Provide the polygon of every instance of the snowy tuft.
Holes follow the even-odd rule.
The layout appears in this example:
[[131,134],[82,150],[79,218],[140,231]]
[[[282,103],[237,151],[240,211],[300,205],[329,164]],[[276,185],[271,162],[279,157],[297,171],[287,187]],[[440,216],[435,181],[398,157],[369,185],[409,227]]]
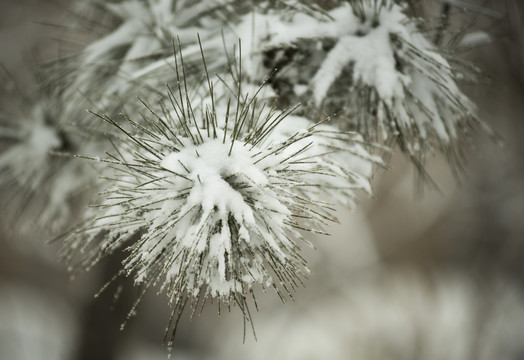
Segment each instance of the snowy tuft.
[[[173,316],[179,316],[187,300],[194,308],[210,299],[226,304],[237,303],[246,317],[247,298],[256,287],[274,288],[282,299],[289,297],[309,271],[300,253],[300,246],[308,243],[303,237],[302,230],[326,235],[323,227],[334,220],[332,206],[324,201],[325,195],[343,196],[350,194],[348,202],[354,199],[353,191],[370,191],[369,179],[373,158],[364,149],[356,136],[337,132],[333,128],[316,126],[303,119],[275,109],[257,106],[255,99],[239,93],[231,99],[210,97],[200,100],[200,107],[194,107],[180,82],[178,92],[168,91],[172,111],[164,104],[160,113],[146,105],[153,116],[139,124],[128,118],[132,131],[103,114],[98,116],[124,133],[123,141],[109,158],[88,157],[101,167],[104,189],[84,223],[67,236],[62,255],[71,263],[80,256],[80,267],[89,268],[109,254],[124,247],[128,252],[122,272],[146,289],[157,284],[167,294],[174,309]],[[344,152],[360,159],[352,162],[353,169],[337,166],[335,153]]]
[[[92,178],[88,169],[70,158],[60,156],[56,156],[55,152],[72,151],[74,146],[74,142],[78,140],[73,134],[65,134],[63,127],[58,120],[58,106],[55,98],[49,97],[33,104],[28,112],[26,108],[18,109],[19,114],[12,115],[10,119],[11,125],[7,128],[0,130],[0,138],[10,139],[0,153],[0,175],[1,195],[6,208],[10,209],[1,221],[10,224],[10,228],[15,228],[23,232],[36,230],[36,224],[50,232],[63,231],[65,225],[72,217],[71,199],[83,191]],[[16,102],[15,106],[22,106]]]
[[[66,112],[77,118],[84,119],[78,111],[94,107],[108,111],[116,110],[115,104],[120,104],[126,96],[135,95],[138,87],[150,90],[166,83],[166,74],[173,75],[170,67],[161,74],[149,72],[147,67],[159,61],[163,66],[172,55],[174,37],[186,44],[195,44],[197,32],[202,38],[206,38],[213,32],[219,32],[218,24],[222,22],[215,17],[216,5],[207,1],[196,1],[154,0],[150,1],[130,0],[119,2],[95,3],[91,5],[95,8],[101,7],[104,16],[112,17],[114,23],[103,29],[103,33],[91,42],[68,62],[69,72],[66,77],[69,82],[65,84],[64,97],[67,102]],[[189,64],[191,58],[188,53],[186,60]],[[199,53],[195,53],[198,59]]]
[[416,19],[410,18],[403,7],[392,0],[379,2],[370,0],[343,3],[327,12],[325,17],[314,17],[300,12],[286,16],[274,13],[254,13],[237,26],[237,34],[252,34],[247,43],[250,49],[259,49],[250,53],[250,64],[245,68],[253,74],[276,72],[270,81],[283,105],[300,102],[306,105],[310,117],[315,113],[322,117],[340,114],[340,128],[360,131],[367,141],[387,141],[393,138],[415,162],[438,150],[449,156],[453,167],[461,168],[461,144],[469,139],[467,131],[471,125],[478,125],[475,107],[459,88],[457,82],[458,76],[449,62],[449,55],[445,55],[424,36]]
[[36,104],[28,118],[30,119],[22,119],[21,128],[17,131],[19,140],[7,148],[4,152],[0,153],[0,173],[10,174],[7,176],[2,176],[2,181],[6,183],[14,182],[16,185],[21,186],[33,191],[40,187],[45,177],[49,175],[49,151],[56,150],[61,147],[62,142],[55,128],[45,122],[46,115],[44,107]]

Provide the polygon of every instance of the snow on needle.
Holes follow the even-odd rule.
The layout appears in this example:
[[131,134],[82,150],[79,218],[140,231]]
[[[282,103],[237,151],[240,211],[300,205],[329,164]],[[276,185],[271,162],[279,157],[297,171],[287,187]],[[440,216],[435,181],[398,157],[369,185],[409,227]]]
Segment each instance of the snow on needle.
[[[303,239],[302,230],[325,234],[324,226],[333,219],[331,207],[318,199],[318,177],[335,177],[333,169],[323,163],[321,152],[313,153],[312,138],[317,130],[313,127],[274,141],[269,140],[270,133],[292,112],[266,111],[266,107],[258,107],[256,99],[242,93],[242,85],[233,86],[238,92],[230,97],[217,97],[212,93],[217,87],[206,72],[207,97],[199,102],[188,92],[181,47],[179,41],[174,52],[177,82],[175,88],[167,87],[166,99],[173,108],[160,114],[143,100],[152,117],[140,123],[127,118],[127,124],[118,122],[105,115],[96,115],[122,133],[122,142],[115,145],[116,154],[95,164],[111,163],[111,167],[101,167],[105,188],[85,222],[66,236],[62,255],[71,264],[80,255],[79,268],[89,268],[119,248],[128,252],[120,275],[133,277],[135,283],[143,285],[144,291],[157,285],[168,297],[173,309],[168,346],[172,347],[178,320],[187,305],[195,310],[210,300],[228,306],[237,305],[247,322],[252,323],[248,303],[254,296],[254,287],[273,288],[282,299],[289,297],[309,271],[300,252],[300,245],[309,243]],[[134,315],[142,294],[127,317]],[[205,56],[202,48],[202,60],[205,68]]]

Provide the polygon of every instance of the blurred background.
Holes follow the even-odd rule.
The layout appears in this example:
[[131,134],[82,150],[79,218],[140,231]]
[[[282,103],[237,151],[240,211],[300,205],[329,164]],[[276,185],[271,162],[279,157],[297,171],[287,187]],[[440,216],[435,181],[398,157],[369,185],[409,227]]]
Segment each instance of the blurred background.
[[[362,199],[358,212],[339,209],[340,224],[332,226],[333,236],[313,238],[316,250],[307,250],[307,258],[313,272],[305,287],[297,292],[295,300],[282,304],[277,296],[271,292],[258,296],[259,311],[253,314],[257,342],[249,325],[244,329],[241,314],[223,312],[219,317],[213,305],[190,321],[183,317],[178,332],[173,359],[342,359],[365,360],[385,359],[510,360],[524,359],[524,124],[524,2],[516,0],[463,0],[473,10],[452,12],[450,27],[459,24],[464,17],[477,16],[477,27],[492,33],[492,41],[462,55],[483,70],[484,76],[478,84],[463,89],[478,105],[480,115],[505,141],[503,149],[481,133],[469,153],[466,175],[459,184],[450,172],[444,159],[436,157],[429,161],[430,172],[441,191],[425,191],[423,195],[415,194],[413,168],[401,155],[393,154],[391,171],[377,170],[374,182],[375,196],[370,199]],[[15,235],[7,229],[0,233],[0,360],[103,359],[141,360],[166,359],[167,351],[162,342],[170,314],[165,296],[150,294],[139,307],[137,316],[121,331],[120,326],[139,291],[130,285],[110,289],[97,299],[93,296],[118,268],[118,260],[106,262],[93,271],[71,280],[64,265],[57,260],[57,244],[48,244],[37,234]],[[62,55],[64,29],[59,26],[68,17],[67,0],[3,0],[0,5],[0,61],[29,91],[36,83],[29,69],[36,64]],[[426,0],[424,4],[430,14],[441,11],[442,1]],[[115,304],[113,293],[120,290],[122,294]],[[81,42],[70,45],[71,49],[83,47]],[[0,218],[5,210],[0,199]],[[487,11],[474,11],[478,5]]]

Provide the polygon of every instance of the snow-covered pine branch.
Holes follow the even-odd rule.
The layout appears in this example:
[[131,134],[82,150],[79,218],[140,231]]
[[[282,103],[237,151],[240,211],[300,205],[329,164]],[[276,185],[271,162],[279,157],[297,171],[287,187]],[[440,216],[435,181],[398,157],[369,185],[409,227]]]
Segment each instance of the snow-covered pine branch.
[[[138,87],[153,95],[165,82],[173,80],[172,61],[172,38],[178,38],[185,47],[186,76],[197,75],[193,63],[198,63],[200,55],[199,46],[196,40],[197,32],[205,44],[209,55],[210,68],[222,73],[227,72],[222,50],[224,42],[221,36],[222,31],[228,32],[228,27],[242,19],[243,15],[251,12],[253,8],[266,9],[285,9],[313,14],[319,7],[285,0],[250,0],[246,1],[218,0],[211,1],[199,0],[195,1],[183,0],[130,0],[119,2],[93,2],[76,4],[79,9],[87,7],[94,12],[94,16],[109,15],[112,19],[109,25],[100,26],[101,36],[93,40],[83,49],[66,61],[57,85],[63,87],[63,97],[66,102],[66,112],[78,118],[79,104],[85,104],[84,107],[95,108],[102,112],[115,111],[122,102],[132,105],[124,99],[136,92]],[[229,35],[226,42],[237,41]],[[90,20],[96,23],[99,19]],[[216,58],[217,64],[213,64]]]
[[[309,271],[299,248],[308,243],[306,233],[326,234],[326,225],[336,220],[331,202],[353,207],[360,193],[370,193],[374,164],[385,166],[368,143],[395,141],[424,174],[424,159],[439,150],[447,155],[454,169],[461,169],[463,146],[479,123],[474,106],[457,85],[461,74],[453,66],[452,55],[429,40],[420,23],[407,8],[416,1],[363,0],[304,2],[289,0],[214,1],[128,0],[115,2],[82,2],[81,6],[98,7],[111,16],[110,26],[95,30],[101,35],[79,52],[50,66],[47,81],[55,89],[30,104],[19,104],[23,116],[12,117],[2,109],[0,135],[0,182],[10,217],[16,218],[21,208],[30,209],[47,229],[70,221],[70,199],[91,182],[90,167],[100,170],[99,194],[81,224],[65,235],[62,255],[74,269],[89,269],[107,256],[122,251],[126,256],[118,276],[131,277],[143,290],[129,316],[133,313],[143,295],[154,286],[166,294],[173,309],[171,336],[186,304],[195,309],[209,300],[226,305],[236,304],[250,322],[249,304],[256,288],[274,288],[282,299],[290,297]],[[91,162],[51,155],[64,152],[77,154]],[[172,57],[173,39],[178,40],[180,58]],[[86,107],[99,116],[84,116]],[[336,114],[337,126],[326,121]],[[133,100],[140,92],[142,104]],[[202,67],[203,49],[208,53]],[[475,43],[470,37],[463,45]],[[25,215],[22,222],[32,224]]]
[[358,130],[367,141],[395,141],[423,172],[425,158],[439,151],[447,156],[453,170],[462,170],[464,148],[475,129],[481,127],[474,105],[460,89],[458,84],[461,74],[451,67],[450,54],[442,52],[426,38],[419,20],[408,15],[408,5],[391,0],[360,0],[356,1],[335,1],[330,10],[322,17],[298,13],[268,12],[251,14],[237,25],[237,34],[250,33],[251,69],[254,75],[277,71],[270,81],[283,107],[298,102],[305,104],[304,113],[309,117],[319,117],[338,114],[340,128]]
[[[237,81],[225,87],[237,92],[235,97],[215,96],[216,83],[207,78],[207,98],[193,101],[181,65],[176,66],[178,85],[173,91],[170,87],[158,112],[144,102],[150,113],[138,121],[127,118],[126,125],[103,115],[97,115],[119,131],[123,141],[115,144],[114,153],[103,159],[85,156],[101,166],[103,190],[84,223],[67,235],[62,254],[71,265],[78,261],[77,268],[89,268],[118,249],[128,250],[121,275],[130,276],[146,290],[158,284],[167,295],[172,306],[175,323],[187,302],[193,309],[211,299],[227,305],[236,303],[249,321],[248,301],[257,285],[264,289],[273,287],[282,299],[289,297],[309,271],[300,252],[300,245],[310,243],[304,239],[302,231],[326,234],[324,226],[335,220],[332,206],[323,199],[328,193],[348,203],[353,201],[355,191],[370,191],[371,163],[381,161],[366,152],[359,136],[339,132],[326,125],[321,127],[305,119],[291,116],[292,109],[282,111],[257,102],[256,94],[250,95],[243,93],[240,69]],[[337,156],[344,157],[345,165],[336,165]],[[215,82],[224,85],[224,75]]]
[[6,69],[2,69],[2,85],[0,119],[0,191],[3,209],[1,221],[9,232],[34,232],[36,227],[45,228],[48,234],[58,230],[63,230],[72,218],[73,210],[73,199],[78,200],[78,196],[92,180],[94,174],[89,168],[68,158],[52,155],[58,152],[74,153],[82,149],[90,149],[93,144],[84,144],[78,134],[67,130],[60,113],[64,108],[58,96],[46,86],[35,93],[21,87]]

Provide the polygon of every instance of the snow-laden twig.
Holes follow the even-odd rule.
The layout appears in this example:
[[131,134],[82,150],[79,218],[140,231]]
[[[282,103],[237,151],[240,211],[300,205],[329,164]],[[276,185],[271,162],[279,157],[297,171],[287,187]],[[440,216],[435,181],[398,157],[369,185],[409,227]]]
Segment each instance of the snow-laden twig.
[[208,98],[201,101],[198,108],[193,103],[179,58],[176,68],[178,87],[167,92],[166,104],[161,103],[159,112],[144,102],[151,114],[138,122],[127,117],[129,128],[105,115],[97,115],[121,133],[122,144],[115,144],[115,153],[105,158],[82,156],[101,164],[105,188],[84,223],[66,236],[63,256],[72,264],[80,251],[79,268],[90,268],[106,255],[124,247],[128,252],[121,275],[130,276],[146,290],[158,284],[168,296],[173,309],[173,322],[170,326],[173,337],[178,319],[187,303],[194,311],[209,300],[228,305],[237,304],[245,318],[250,321],[248,299],[257,285],[263,288],[274,288],[281,298],[292,297],[292,293],[309,271],[300,253],[300,246],[307,243],[301,231],[325,234],[324,226],[335,220],[331,205],[322,200],[323,194],[339,192],[340,196],[360,189],[369,190],[370,169],[366,166],[349,170],[336,166],[333,154],[344,151],[348,154],[358,154],[363,162],[373,160],[354,140],[341,133],[312,125],[307,128],[287,133],[281,129],[277,138],[270,138],[276,128],[288,121],[297,121],[300,126],[307,120],[289,117],[291,109],[282,111],[257,104],[257,94],[247,95],[242,91],[241,68],[237,69],[238,81],[229,86],[237,95],[233,97],[216,97],[215,84],[207,77]]
[[[113,111],[122,100],[140,88],[146,88],[150,93],[168,79],[160,77],[144,77],[137,81],[132,75],[157,60],[170,56],[172,39],[175,35],[186,44],[194,43],[199,31],[205,39],[211,31],[220,32],[218,25],[222,22],[218,17],[224,6],[205,1],[189,1],[157,0],[149,1],[132,0],[120,2],[110,2],[96,5],[115,18],[115,26],[108,29],[104,35],[90,43],[75,56],[67,61],[64,67],[66,72],[64,86],[64,99],[68,105],[66,111],[77,116],[79,107],[95,107],[104,111]],[[188,54],[185,61],[189,63],[191,59]]]
[[463,158],[463,144],[467,143],[473,128],[480,127],[475,107],[458,86],[458,75],[452,68],[445,54],[425,38],[416,19],[410,18],[402,6],[393,1],[363,0],[346,3],[342,2],[327,13],[325,18],[313,17],[300,13],[284,18],[281,13],[254,13],[237,26],[237,32],[245,34],[253,28],[250,45],[252,62],[248,68],[254,74],[277,70],[271,82],[283,106],[299,101],[305,104],[310,118],[315,110],[323,116],[341,113],[341,128],[359,130],[367,141],[384,141],[394,138],[402,150],[423,170],[424,158],[439,150],[448,156],[453,169],[461,170]]
[[54,152],[73,152],[81,148],[81,140],[73,133],[67,131],[61,120],[61,113],[63,106],[57,96],[47,88],[39,88],[36,94],[31,93],[26,89],[20,88],[15,79],[8,76],[8,72],[4,71],[2,78],[4,92],[1,95],[2,104],[0,113],[0,194],[4,210],[1,221],[12,233],[33,231],[38,227],[47,231],[63,230],[73,213],[71,200],[84,190],[91,179],[88,169],[66,158],[54,156]]

